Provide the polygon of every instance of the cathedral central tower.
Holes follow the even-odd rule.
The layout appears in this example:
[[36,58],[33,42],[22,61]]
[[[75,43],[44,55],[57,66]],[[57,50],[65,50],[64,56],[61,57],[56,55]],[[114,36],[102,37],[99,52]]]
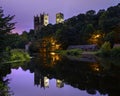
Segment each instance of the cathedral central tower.
[[63,23],[64,21],[64,15],[61,13],[57,13],[56,16],[56,24]]
[[47,26],[49,23],[49,18],[48,14],[42,13],[44,14],[40,14],[39,16],[37,15],[38,16],[34,16],[34,28],[35,32],[39,31],[39,29],[40,31],[43,26]]

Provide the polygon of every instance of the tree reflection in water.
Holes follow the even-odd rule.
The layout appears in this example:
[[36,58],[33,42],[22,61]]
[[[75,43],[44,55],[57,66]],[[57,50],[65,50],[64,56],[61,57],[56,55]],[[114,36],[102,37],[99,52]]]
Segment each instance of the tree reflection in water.
[[[60,88],[64,87],[64,84],[68,84],[72,86],[81,90],[86,90],[87,93],[92,94],[96,94],[97,92],[97,91],[101,94],[108,94],[108,96],[116,96],[120,96],[120,95],[118,95],[120,90],[120,76],[119,78],[120,72],[120,67],[117,66],[113,64],[109,64],[112,66],[106,69],[103,65],[103,62],[86,62],[74,60],[71,60],[66,57],[59,56],[58,54],[52,53],[40,53],[34,58],[29,63],[23,64],[20,65],[23,70],[30,70],[31,73],[34,73],[34,83],[37,87],[38,86],[45,88],[49,88],[49,79],[55,78],[56,80],[56,86]],[[106,64],[105,61],[104,64]]]
[[[57,81],[58,86],[63,87],[64,85],[64,83],[69,84],[72,86],[81,90],[85,90],[90,94],[96,94],[96,90],[97,91],[101,94],[107,94],[110,96],[118,96],[118,94],[120,90],[120,78],[119,76],[120,72],[120,68],[114,65],[111,65],[113,66],[106,70],[105,70],[104,66],[102,66],[100,62],[92,63],[94,62],[84,62],[71,60],[66,57],[62,57],[57,54],[52,54],[42,53],[38,55],[38,58],[33,59],[29,65],[30,70],[34,72],[35,76],[35,84],[38,85],[39,85],[39,81],[41,80],[41,87],[45,87],[44,83],[46,84],[50,84],[44,82],[46,77],[50,79],[52,78],[56,78],[57,79],[56,83]],[[48,88],[48,85],[47,86]]]
[[5,79],[4,77],[8,74],[11,73],[11,68],[10,64],[0,64],[0,96],[12,96],[13,95],[12,92],[11,93],[9,86],[8,88],[9,78]]

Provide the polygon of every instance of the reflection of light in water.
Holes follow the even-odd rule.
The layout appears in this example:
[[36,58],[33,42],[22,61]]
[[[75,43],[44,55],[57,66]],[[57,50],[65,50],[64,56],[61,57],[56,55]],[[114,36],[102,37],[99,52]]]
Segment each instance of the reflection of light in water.
[[54,52],[52,52],[50,53],[52,58],[53,62],[56,61],[60,60],[59,55]]
[[44,77],[44,85],[47,89],[49,86],[49,78],[48,77]]
[[58,79],[56,81],[56,85],[59,89],[60,88],[64,87],[64,82]]
[[55,55],[55,52],[52,52],[49,54],[54,55]]
[[93,71],[100,71],[100,67],[99,64],[92,64],[91,67]]
[[52,60],[51,64],[56,64],[56,61],[59,61],[60,59],[59,55],[54,52],[52,52],[50,53],[51,57],[51,61]]
[[60,58],[57,54],[56,56],[56,60],[60,60]]
[[52,42],[52,45],[55,45],[55,42]]
[[41,60],[40,58],[41,62],[43,62],[44,65],[48,67],[54,67],[54,66],[57,62],[58,60],[59,62],[60,58],[58,54],[52,51],[53,52],[48,53],[50,52],[40,52],[40,55],[39,53]]
[[56,44],[55,48],[56,46],[56,49],[60,49],[60,44]]

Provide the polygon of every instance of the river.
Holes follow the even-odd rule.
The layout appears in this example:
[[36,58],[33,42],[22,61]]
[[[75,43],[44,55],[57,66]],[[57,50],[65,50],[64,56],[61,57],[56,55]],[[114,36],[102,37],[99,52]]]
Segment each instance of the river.
[[109,64],[108,64],[104,62],[100,63],[99,61],[94,62],[92,61],[87,62],[79,60],[74,60],[67,57],[62,57],[58,55],[54,54],[49,55],[47,54],[41,54],[34,58],[29,62],[24,62],[17,64],[11,64],[10,70],[8,74],[5,77],[5,79],[9,80],[9,84],[8,85],[10,89],[9,89],[11,93],[14,96],[120,96],[119,94],[120,90],[120,67],[111,63]]

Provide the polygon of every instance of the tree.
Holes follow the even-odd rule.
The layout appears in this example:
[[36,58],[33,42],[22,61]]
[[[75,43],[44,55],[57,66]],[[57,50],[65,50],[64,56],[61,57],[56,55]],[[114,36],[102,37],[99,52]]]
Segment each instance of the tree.
[[84,41],[84,43],[86,43],[87,45],[89,38],[90,40],[90,38],[94,31],[94,28],[92,24],[88,24],[85,29],[83,35],[83,37],[82,37]]
[[113,31],[111,32],[109,32],[105,37],[105,41],[109,41],[111,45],[111,47],[113,47],[115,40],[115,32]]
[[10,48],[18,48],[21,41],[20,35],[17,33],[13,34],[8,35],[7,41],[8,41]]
[[96,12],[94,10],[90,10],[86,12],[86,15],[93,16],[94,16]]
[[31,41],[35,39],[35,37],[33,36],[35,36],[33,28],[32,30],[31,28],[28,34],[28,38],[30,42]]
[[101,46],[100,50],[100,54],[103,56],[110,56],[111,46],[110,42],[103,42],[105,43]]
[[7,38],[9,34],[10,34],[12,29],[14,29],[14,25],[16,24],[11,22],[11,20],[15,17],[13,16],[9,16],[11,15],[5,16],[4,16],[2,8],[0,6],[0,52],[4,52],[2,51],[9,45],[7,41],[8,38]]
[[22,49],[24,49],[26,44],[29,42],[28,36],[28,32],[24,31],[23,32],[20,36],[20,40],[19,45],[18,47]]
[[120,43],[120,4],[119,4],[116,6],[110,7],[106,10],[103,9],[98,11],[98,13],[97,14],[94,10],[90,10],[88,11],[84,14],[80,14],[76,16],[74,16],[64,21],[64,23],[57,24],[45,26],[38,32],[37,37],[39,37],[35,40],[40,39],[41,39],[45,37],[55,37],[58,42],[64,47],[62,48],[68,48],[66,47],[70,45],[83,44],[97,44],[101,46],[103,43],[104,39],[108,38],[107,39],[108,42],[109,40],[111,44],[111,42],[113,37],[111,33],[109,33],[115,31],[115,39],[112,43],[111,45],[113,45],[115,43]]
[[91,36],[89,40],[89,43],[92,44],[98,44],[96,45],[101,46],[103,43],[104,33],[100,30],[96,30]]
[[69,27],[71,26],[64,25],[62,28],[56,31],[56,38],[58,42],[62,45],[62,48],[66,48],[70,45],[76,45],[77,44],[79,39],[78,40],[79,36],[78,33],[74,27]]

